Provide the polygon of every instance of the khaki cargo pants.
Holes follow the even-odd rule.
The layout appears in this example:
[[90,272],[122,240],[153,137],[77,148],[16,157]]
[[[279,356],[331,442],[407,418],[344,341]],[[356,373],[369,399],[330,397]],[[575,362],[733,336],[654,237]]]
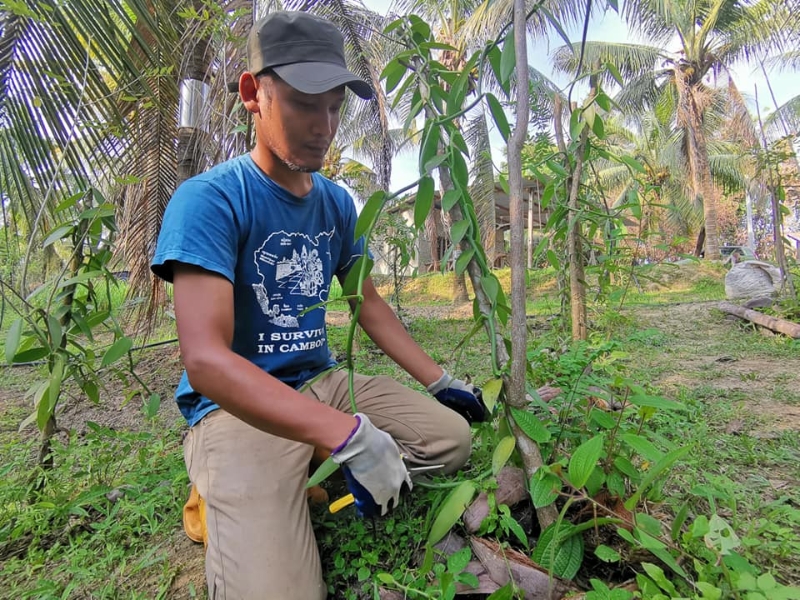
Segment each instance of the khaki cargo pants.
[[[204,500],[208,535],[206,570],[209,598],[213,600],[324,600],[327,594],[321,571],[319,555],[310,521],[305,486],[313,450],[311,446],[270,435],[250,426],[222,410],[211,413],[191,429],[184,442],[184,456],[190,478]],[[370,377],[355,375],[355,392],[358,411],[366,414],[376,426],[392,435],[411,462],[420,465],[445,464],[445,472],[455,471],[467,461],[470,450],[470,430],[466,420],[429,397],[409,389],[387,377]],[[342,411],[350,412],[347,371],[334,371],[306,387],[303,393]]]

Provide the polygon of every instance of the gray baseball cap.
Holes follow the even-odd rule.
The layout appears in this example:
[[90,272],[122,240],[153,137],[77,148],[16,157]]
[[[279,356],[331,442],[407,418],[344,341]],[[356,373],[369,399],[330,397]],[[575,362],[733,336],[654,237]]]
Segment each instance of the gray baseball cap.
[[295,89],[308,94],[320,94],[345,84],[362,99],[371,99],[374,92],[368,83],[348,70],[344,54],[344,40],[341,33],[332,22],[307,12],[291,11],[277,11],[269,14],[254,24],[248,39],[248,70],[256,76],[267,69],[271,69],[283,80]]

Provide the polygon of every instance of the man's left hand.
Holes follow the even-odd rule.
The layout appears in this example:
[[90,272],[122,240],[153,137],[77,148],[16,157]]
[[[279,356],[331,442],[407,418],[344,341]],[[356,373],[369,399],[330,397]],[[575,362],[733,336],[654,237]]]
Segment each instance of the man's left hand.
[[427,391],[435,397],[439,402],[463,416],[470,423],[487,421],[490,416],[489,412],[483,401],[481,389],[461,380],[455,379],[445,371],[440,379],[427,387]]

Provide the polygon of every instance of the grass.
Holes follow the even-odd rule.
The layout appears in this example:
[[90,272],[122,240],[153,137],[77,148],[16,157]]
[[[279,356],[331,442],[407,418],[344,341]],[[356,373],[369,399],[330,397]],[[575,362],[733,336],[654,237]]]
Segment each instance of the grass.
[[[757,408],[763,401],[794,407],[800,403],[796,372],[759,369],[757,364],[796,364],[798,343],[779,337],[763,337],[711,310],[702,320],[670,324],[663,319],[664,305],[722,299],[721,279],[701,264],[643,269],[648,281],[629,289],[625,307],[592,306],[593,346],[612,341],[615,350],[594,367],[642,385],[650,395],[661,394],[682,404],[683,410],[654,414],[647,425],[657,446],[682,445],[693,449],[652,496],[660,501],[647,504],[647,509],[663,517],[666,528],[684,505],[691,520],[715,512],[729,523],[742,543],[738,551],[762,572],[770,572],[783,583],[800,584],[800,497],[798,490],[800,446],[796,429],[777,430]],[[187,480],[180,450],[180,423],[165,410],[155,423],[141,418],[131,427],[88,426],[58,435],[55,447],[55,469],[44,475],[34,467],[37,436],[15,429],[28,410],[19,400],[33,377],[30,369],[5,369],[0,373],[0,565],[0,598],[185,598],[204,593],[177,579],[187,556],[176,558],[171,548],[181,538],[181,504],[185,500]],[[332,516],[322,508],[314,512],[314,521],[332,599],[361,600],[375,593],[377,573],[386,572],[407,585],[425,586],[430,582],[415,569],[434,517],[449,490],[417,487],[412,500],[374,524],[355,518],[350,510]],[[471,320],[421,316],[409,321],[411,336],[451,373],[480,384],[493,377],[483,330],[470,339]],[[548,318],[558,307],[550,273],[532,273],[529,308],[534,335],[529,338],[531,356],[557,355],[565,339],[548,330]],[[406,306],[436,307],[448,302],[453,278],[431,274],[406,283],[402,300]],[[421,389],[362,334],[354,360],[359,373],[388,375]],[[490,465],[500,433],[486,427],[477,434],[470,470],[448,480],[471,478]],[[143,351],[143,372],[166,391],[177,381],[177,367]],[[345,353],[347,326],[330,327],[329,342],[335,355]],[[561,376],[547,360],[534,369],[535,386]],[[599,562],[599,570],[578,575],[585,585],[590,575],[601,577],[611,569]],[[327,482],[332,497],[345,492],[340,482]],[[105,398],[108,411],[115,411],[111,397]],[[507,273],[499,272],[501,283],[508,285]],[[491,489],[491,479],[479,483]]]

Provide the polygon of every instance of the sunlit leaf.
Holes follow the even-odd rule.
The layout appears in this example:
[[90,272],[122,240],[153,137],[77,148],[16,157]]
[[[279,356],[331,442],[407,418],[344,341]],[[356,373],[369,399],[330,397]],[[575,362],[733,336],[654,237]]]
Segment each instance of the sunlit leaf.
[[130,350],[133,344],[133,340],[127,336],[123,336],[114,343],[104,354],[101,360],[101,366],[104,367],[111,365],[127,354]]
[[497,475],[507,462],[513,453],[515,448],[515,438],[512,436],[507,436],[500,440],[492,456],[492,471],[493,475]]
[[339,469],[339,465],[329,456],[314,472],[309,479],[306,485],[306,489],[313,487],[318,485],[329,477]]
[[534,441],[538,443],[545,443],[551,439],[551,433],[536,416],[524,410],[510,406],[510,411],[513,418],[516,423],[525,434]]
[[468,480],[463,482],[453,489],[442,503],[435,518],[428,537],[427,543],[432,546],[439,542],[451,529],[461,517],[472,499],[476,491],[475,482]]
[[24,322],[22,318],[18,318],[10,325],[5,342],[5,354],[6,362],[10,364],[13,363],[15,355],[19,346],[24,325]]
[[419,229],[423,227],[433,205],[434,193],[434,183],[432,177],[426,176],[420,180],[414,204],[414,223],[416,228]]
[[502,390],[503,382],[499,377],[485,382],[481,388],[484,402],[490,413],[492,413]]
[[371,195],[367,202],[360,212],[355,228],[354,238],[357,240],[363,237],[369,229],[377,217],[384,204],[386,196],[386,191],[380,190]]
[[506,116],[501,104],[495,96],[489,93],[486,97],[492,117],[504,141],[508,141],[510,134],[510,127]]
[[603,435],[598,435],[581,444],[573,453],[568,466],[568,477],[571,484],[577,489],[583,488],[591,475],[603,451],[603,445],[604,439]]

